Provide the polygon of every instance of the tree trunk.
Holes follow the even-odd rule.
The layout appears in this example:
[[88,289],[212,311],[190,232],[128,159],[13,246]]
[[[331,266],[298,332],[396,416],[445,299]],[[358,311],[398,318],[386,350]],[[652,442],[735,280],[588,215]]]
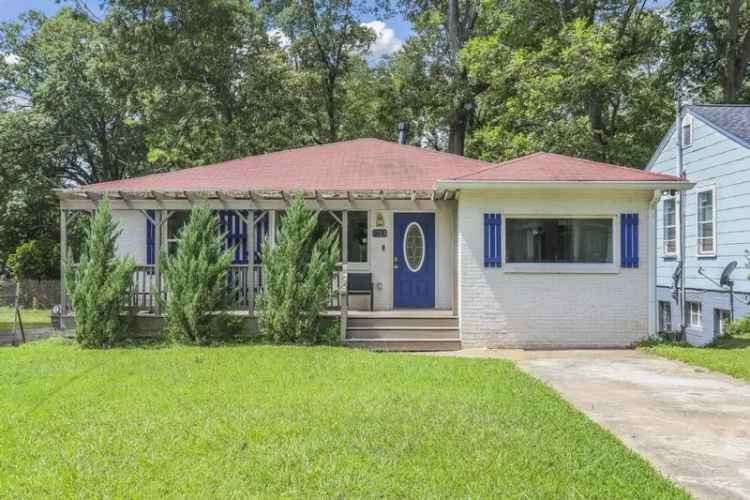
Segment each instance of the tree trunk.
[[468,112],[463,108],[459,108],[453,115],[449,125],[448,152],[464,156],[465,141],[468,124]]

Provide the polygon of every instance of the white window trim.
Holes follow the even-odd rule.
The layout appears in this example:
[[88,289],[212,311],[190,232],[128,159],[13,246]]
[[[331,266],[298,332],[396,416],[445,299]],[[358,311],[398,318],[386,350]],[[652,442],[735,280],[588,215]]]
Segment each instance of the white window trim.
[[[689,327],[694,328],[703,328],[703,316],[702,305],[700,302],[688,301],[688,317]],[[698,322],[696,323],[693,322],[693,306],[698,306]]]
[[[520,214],[506,213],[502,218],[502,269],[504,273],[533,273],[556,274],[618,274],[620,270],[620,219],[619,215],[583,214],[572,215],[568,214]],[[507,239],[507,230],[506,223],[508,219],[609,219],[613,221],[613,232],[612,236],[613,252],[613,263],[520,263],[507,261],[508,252],[506,247]]]
[[[679,132],[682,138],[682,145],[683,149],[692,146],[693,142],[694,134],[694,125],[692,115],[688,114],[682,119],[681,126]],[[686,125],[689,126],[689,141],[685,143],[684,128]]]
[[[715,186],[711,186],[696,191],[696,255],[699,257],[716,257],[717,253],[717,211],[716,188]],[[712,219],[711,221],[713,229],[712,239],[713,238],[712,252],[700,252],[700,232],[699,230],[702,223],[706,223],[707,221],[701,222],[699,218],[700,214],[700,194],[708,191],[712,192]]]
[[[681,230],[679,213],[680,215],[680,201],[679,197],[675,195],[676,196],[666,196],[662,197],[661,225],[662,241],[662,253],[664,258],[674,258],[679,257],[680,251],[680,242]],[[664,223],[664,202],[668,200],[674,200],[675,204],[674,210],[675,228],[675,252],[667,252],[666,247],[666,241],[664,237],[665,228]]]

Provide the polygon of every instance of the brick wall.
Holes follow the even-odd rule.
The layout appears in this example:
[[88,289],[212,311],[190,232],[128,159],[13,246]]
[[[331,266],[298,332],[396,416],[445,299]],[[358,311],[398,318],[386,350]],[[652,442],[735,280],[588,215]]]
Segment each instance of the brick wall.
[[[495,192],[463,191],[459,200],[458,220],[459,236],[460,329],[463,346],[551,348],[556,347],[617,347],[630,345],[646,337],[648,329],[648,206],[652,192],[578,190],[565,192],[554,191],[531,191]],[[614,250],[615,274],[555,273],[529,273],[509,272],[506,265],[500,268],[485,268],[483,250],[483,214],[490,212],[502,213],[504,219],[511,215],[588,216],[616,216]],[[619,217],[620,213],[639,213],[639,247],[640,267],[636,269],[619,269]]]

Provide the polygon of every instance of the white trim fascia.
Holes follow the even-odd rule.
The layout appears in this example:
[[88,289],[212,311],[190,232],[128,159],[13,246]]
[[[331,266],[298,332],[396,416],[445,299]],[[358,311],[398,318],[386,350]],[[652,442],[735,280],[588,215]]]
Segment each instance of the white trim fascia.
[[675,180],[676,181],[473,181],[451,180],[438,180],[435,185],[439,189],[483,189],[487,190],[502,189],[559,189],[563,188],[574,189],[618,189],[631,190],[636,189],[653,190],[657,189],[664,190],[689,190],[696,184],[692,182]]

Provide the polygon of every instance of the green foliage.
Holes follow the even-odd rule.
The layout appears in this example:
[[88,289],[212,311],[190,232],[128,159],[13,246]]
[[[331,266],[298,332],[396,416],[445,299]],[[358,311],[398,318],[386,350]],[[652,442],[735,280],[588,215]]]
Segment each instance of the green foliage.
[[735,337],[750,336],[750,315],[747,315],[728,323],[726,326],[725,335],[728,337]]
[[34,341],[17,349],[0,348],[0,427],[2,496],[12,498],[80,497],[87,491],[104,498],[289,498],[393,498],[416,499],[458,498],[557,499],[687,499],[689,495],[614,436],[563,399],[558,393],[508,361],[374,353],[356,349],[257,345],[204,347],[126,348],[103,352],[83,352],[57,340]]
[[515,1],[506,3],[504,8],[487,9],[483,24],[484,34],[469,41],[462,55],[472,79],[485,84],[486,88],[478,103],[479,122],[469,144],[469,154],[490,160],[505,159],[540,150],[556,152],[641,167],[645,164],[672,120],[672,86],[659,67],[667,56],[663,49],[667,35],[663,20],[651,10],[625,1],[616,1],[587,9],[582,2],[553,8],[546,2],[540,2],[544,8],[531,8],[527,2]]
[[47,239],[26,241],[18,246],[15,251],[8,259],[8,264],[12,271],[14,278],[18,280],[29,279],[34,279],[38,280],[47,279],[58,279],[60,268],[60,248],[57,242]]
[[318,215],[306,207],[301,196],[296,196],[283,218],[275,246],[271,246],[267,238],[262,244],[262,269],[264,280],[264,287],[258,299],[258,322],[261,333],[276,342],[318,343],[321,339],[320,314],[325,308],[329,297],[330,282],[339,256],[338,234],[329,230],[319,240],[312,237],[317,225]]
[[84,347],[108,347],[125,335],[128,321],[123,314],[127,308],[135,263],[132,258],[119,259],[115,257],[116,241],[120,233],[114,220],[108,199],[104,197],[100,202],[85,236],[85,242],[77,272],[70,258],[66,266],[65,283],[75,313],[76,329],[76,340]]
[[227,302],[227,274],[232,261],[232,249],[224,250],[223,245],[224,236],[219,233],[217,217],[206,205],[191,210],[191,217],[179,233],[177,247],[174,255],[162,254],[161,259],[163,285],[167,291],[166,299],[160,298],[167,323],[167,335],[174,341],[189,343],[207,343],[214,335],[223,335],[224,331],[215,331],[221,319],[216,316],[221,316]]

